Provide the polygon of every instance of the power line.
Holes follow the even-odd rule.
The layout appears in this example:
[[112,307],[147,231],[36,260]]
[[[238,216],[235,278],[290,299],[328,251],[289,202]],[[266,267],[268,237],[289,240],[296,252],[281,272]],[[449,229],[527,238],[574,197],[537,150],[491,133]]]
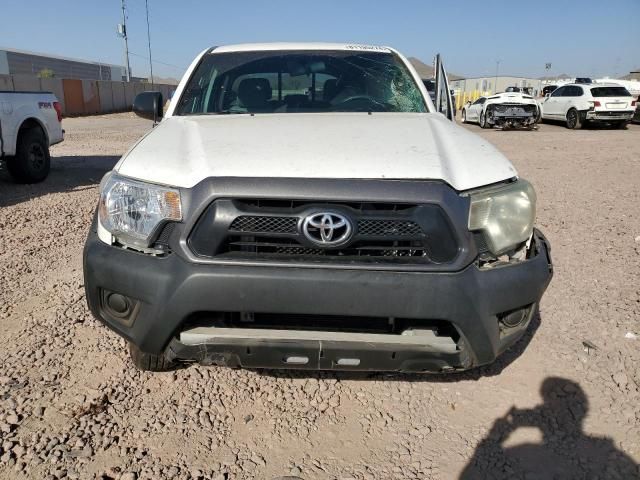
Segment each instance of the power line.
[[[153,63],[158,64],[160,64],[171,67],[181,70],[186,70],[186,68],[181,66],[177,66],[177,65],[161,61],[156,59],[157,60],[153,60]],[[129,54],[140,58],[148,58],[146,57],[148,56],[139,54],[129,51]]]
[[131,72],[129,59],[128,40],[126,27],[126,23],[125,0],[121,0],[122,18],[122,23],[118,29],[119,33],[124,40],[125,53],[126,67],[126,77],[128,83],[131,77]]

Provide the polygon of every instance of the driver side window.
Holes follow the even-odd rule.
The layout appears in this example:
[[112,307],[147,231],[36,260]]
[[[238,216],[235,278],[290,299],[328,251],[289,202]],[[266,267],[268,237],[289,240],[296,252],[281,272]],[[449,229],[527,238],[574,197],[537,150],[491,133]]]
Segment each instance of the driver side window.
[[564,96],[564,93],[566,89],[566,87],[560,87],[553,91],[550,96],[553,97],[559,97]]
[[485,97],[481,97],[472,104],[474,105],[483,105],[485,103],[486,99]]

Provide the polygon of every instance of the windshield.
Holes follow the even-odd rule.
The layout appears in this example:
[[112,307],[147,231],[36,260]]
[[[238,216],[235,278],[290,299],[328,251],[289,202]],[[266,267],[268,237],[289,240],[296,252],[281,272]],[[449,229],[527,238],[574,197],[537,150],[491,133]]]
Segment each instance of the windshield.
[[601,87],[591,88],[591,92],[593,97],[628,97],[632,95],[623,87],[619,86],[620,87]]
[[176,108],[176,115],[309,112],[427,112],[427,107],[416,83],[399,57],[391,52],[317,51],[255,51],[251,52],[213,53],[205,55],[189,80]]

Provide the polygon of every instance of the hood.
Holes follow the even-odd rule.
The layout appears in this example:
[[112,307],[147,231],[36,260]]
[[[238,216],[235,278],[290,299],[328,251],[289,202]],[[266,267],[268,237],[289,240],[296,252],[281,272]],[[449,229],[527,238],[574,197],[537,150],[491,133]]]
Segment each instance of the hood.
[[116,167],[119,174],[149,182],[188,188],[208,177],[323,178],[443,180],[459,191],[490,184],[514,177],[517,173],[511,163],[488,142],[449,121],[440,114],[373,113],[286,114],[175,116],[165,119],[126,154]]

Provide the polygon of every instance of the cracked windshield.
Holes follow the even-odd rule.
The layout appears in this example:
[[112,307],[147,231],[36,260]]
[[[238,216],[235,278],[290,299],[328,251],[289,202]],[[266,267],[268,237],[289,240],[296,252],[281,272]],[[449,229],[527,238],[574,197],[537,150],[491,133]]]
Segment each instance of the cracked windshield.
[[426,106],[415,81],[396,54],[389,52],[362,52],[340,51],[309,52],[299,51],[269,51],[259,52],[213,53],[205,56],[190,80],[176,112],[180,115],[309,112],[427,112]]

